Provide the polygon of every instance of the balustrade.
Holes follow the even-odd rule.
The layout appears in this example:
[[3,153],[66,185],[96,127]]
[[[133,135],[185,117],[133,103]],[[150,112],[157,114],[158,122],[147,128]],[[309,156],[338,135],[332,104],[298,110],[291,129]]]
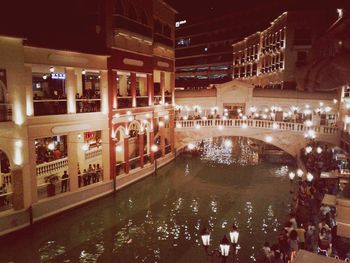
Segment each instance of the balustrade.
[[102,155],[102,148],[94,148],[85,152],[85,160],[86,160]]
[[327,134],[338,134],[338,128],[336,127],[321,126],[309,127],[303,124],[299,123],[285,122],[281,122],[266,120],[255,120],[249,119],[245,120],[241,119],[211,119],[207,120],[199,119],[197,120],[186,120],[176,121],[176,128],[188,128],[211,127],[216,127],[223,126],[221,127],[242,128],[249,128],[247,127],[255,128],[270,129],[290,131],[297,132],[304,132],[309,130],[313,130],[318,133]]
[[59,159],[54,161],[41,164],[40,164],[36,166],[36,174],[38,177],[45,176],[43,177],[48,176],[61,172],[68,169],[68,159],[66,156],[65,158]]

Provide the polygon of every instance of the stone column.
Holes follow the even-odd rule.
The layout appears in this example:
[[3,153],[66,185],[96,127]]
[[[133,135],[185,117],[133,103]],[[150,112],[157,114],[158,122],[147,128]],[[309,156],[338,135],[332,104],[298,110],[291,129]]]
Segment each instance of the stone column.
[[152,106],[154,101],[154,87],[153,78],[153,74],[147,74],[147,88],[148,104],[150,106]]
[[38,182],[37,184],[36,163],[36,154],[33,154],[36,152],[35,141],[34,139],[29,139],[28,137],[28,163],[27,167],[28,166],[25,170],[24,174],[28,176],[29,179],[28,182],[26,178],[24,178],[24,183],[28,185],[29,185],[29,187],[24,189],[30,189],[30,196],[26,197],[25,198],[25,206],[29,205],[38,201],[38,193],[37,188]]
[[66,68],[65,70],[66,78],[65,82],[66,87],[67,103],[67,114],[76,113],[76,86],[77,84],[75,72],[74,68]]
[[[78,168],[78,152],[77,145],[79,140],[78,137],[78,133],[72,133],[74,132],[67,134],[67,138],[68,166],[68,170],[67,172],[69,176],[69,187],[70,185],[69,191],[73,192],[77,190],[78,188],[78,172],[77,174]],[[83,135],[79,135],[82,136],[83,138]]]
[[131,89],[132,103],[132,107],[136,107],[137,106],[136,93],[136,73],[132,72],[130,73]]
[[125,163],[124,170],[126,174],[128,174],[130,169],[129,158],[129,137],[127,134],[124,139],[124,159]]
[[[12,183],[13,199],[12,201],[14,210],[20,210],[24,208],[25,206],[25,199],[24,194],[25,196],[25,191],[29,189],[24,189],[25,184],[23,181],[23,169],[20,167],[16,167],[14,170],[13,168],[11,172],[12,178]],[[30,202],[26,202],[28,207],[30,206]]]
[[102,70],[101,72],[100,70],[100,88],[101,106],[101,112],[104,114],[108,114],[109,111],[108,106],[108,74],[106,70]]
[[160,84],[161,100],[161,104],[164,104],[165,102],[165,72],[161,71],[160,74]]
[[172,91],[170,91],[172,98],[171,96],[172,105],[175,105],[175,74],[173,71],[171,74],[170,86],[171,84],[170,90]]
[[161,150],[163,158],[165,155],[165,133],[166,135],[165,128],[165,122],[164,117],[160,117],[159,120],[159,122],[163,122],[163,127],[161,127],[159,126],[160,143]]
[[143,168],[144,166],[144,132],[142,132],[138,134],[139,138],[139,149],[140,163],[140,167]]
[[75,70],[77,76],[76,83],[77,84],[76,87],[76,93],[79,93],[79,96],[82,96],[83,94],[83,75],[85,79],[85,75],[82,74],[82,69],[80,68]]
[[171,152],[175,152],[175,114],[174,110],[172,110],[169,115],[169,128],[170,138]]
[[108,92],[109,112],[111,113],[113,109],[117,109],[117,96],[116,89],[117,91],[116,82],[117,72],[110,69],[108,71]]
[[26,64],[25,69],[25,77],[24,82],[25,80],[26,98],[26,115],[29,116],[33,116],[34,114],[34,104],[33,100],[34,94],[33,95],[32,76],[32,70],[31,66],[27,66]]
[[[111,150],[113,150],[113,148],[111,149],[110,148],[110,141],[109,130],[107,129],[101,131],[102,149],[102,164],[103,172],[101,180],[105,181],[112,177],[110,176],[109,178],[107,175],[110,170],[110,150]],[[114,159],[113,165],[114,163],[114,170],[115,168],[116,161],[115,154],[115,147],[114,145]],[[115,177],[115,172],[113,174]],[[114,143],[115,142],[111,143],[114,144]]]
[[[149,141],[150,149],[151,147],[154,143],[154,132],[153,130],[149,132]],[[155,157],[155,153],[151,150],[150,151],[150,161],[153,165]]]

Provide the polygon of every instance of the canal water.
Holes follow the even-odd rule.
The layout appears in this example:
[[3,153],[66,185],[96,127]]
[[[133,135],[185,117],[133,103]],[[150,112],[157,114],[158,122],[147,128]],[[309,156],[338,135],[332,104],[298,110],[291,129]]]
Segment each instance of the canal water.
[[212,237],[210,250],[217,249],[221,238],[229,232],[232,222],[237,225],[240,233],[238,250],[235,256],[235,262],[249,263],[258,259],[264,242],[268,240],[273,242],[286,217],[290,200],[288,170],[293,169],[283,165],[259,163],[254,152],[248,146],[246,140],[240,139],[230,140],[226,139],[204,141],[204,153],[200,156],[182,155],[173,162],[157,171],[157,175],[153,175],[119,192],[44,221],[30,228],[0,240],[0,262],[126,262],[207,262],[200,238],[200,230],[205,226],[211,230]]

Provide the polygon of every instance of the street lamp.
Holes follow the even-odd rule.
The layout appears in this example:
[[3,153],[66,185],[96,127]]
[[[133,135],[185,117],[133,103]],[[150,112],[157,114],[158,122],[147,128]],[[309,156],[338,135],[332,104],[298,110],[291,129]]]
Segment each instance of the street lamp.
[[297,171],[297,175],[300,179],[303,175],[303,171],[300,169],[298,169]]
[[157,175],[157,159],[155,153],[158,152],[158,146],[154,144],[154,145],[151,146],[151,150],[154,154],[154,174]]
[[295,176],[295,174],[292,170],[289,174],[289,176],[291,184],[292,184],[293,180]]
[[230,248],[230,242],[227,238],[225,234],[224,236],[220,243],[220,251],[221,255],[223,258],[223,262],[226,262],[227,257],[229,256]]
[[229,234],[230,234],[230,238],[231,242],[234,246],[236,246],[238,242],[239,233],[237,228],[235,224],[234,225],[233,223],[232,228]]
[[201,233],[202,244],[206,253],[207,256],[214,256],[216,255],[221,257],[222,258],[222,262],[226,262],[226,261],[230,254],[230,249],[232,244],[234,251],[236,251],[236,246],[238,241],[239,233],[237,227],[233,224],[231,231],[229,233],[230,241],[225,234],[221,240],[219,246],[220,250],[215,250],[210,253],[209,254],[208,250],[210,243],[210,233],[206,227],[202,229],[200,235]]

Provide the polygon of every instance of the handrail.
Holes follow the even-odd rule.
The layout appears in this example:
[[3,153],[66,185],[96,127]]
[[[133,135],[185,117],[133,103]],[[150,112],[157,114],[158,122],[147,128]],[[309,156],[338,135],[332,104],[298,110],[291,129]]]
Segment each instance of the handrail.
[[318,133],[329,134],[335,134],[339,131],[338,127],[324,126],[307,126],[302,123],[286,122],[264,120],[246,119],[248,120],[238,119],[209,119],[205,120],[199,119],[201,120],[186,120],[176,121],[176,129],[189,128],[212,127],[226,127],[239,128],[237,127],[246,128],[250,127],[255,128],[269,129],[280,130],[284,130],[298,132],[305,132],[311,130],[313,130]]
[[61,159],[60,159],[52,161],[52,162],[43,163],[36,166],[36,175],[39,176],[47,176],[61,172],[67,169],[68,167],[68,157],[66,157]]
[[86,151],[84,155],[85,159],[85,160],[90,159],[96,157],[100,155],[102,155],[102,148],[93,148],[93,149]]

